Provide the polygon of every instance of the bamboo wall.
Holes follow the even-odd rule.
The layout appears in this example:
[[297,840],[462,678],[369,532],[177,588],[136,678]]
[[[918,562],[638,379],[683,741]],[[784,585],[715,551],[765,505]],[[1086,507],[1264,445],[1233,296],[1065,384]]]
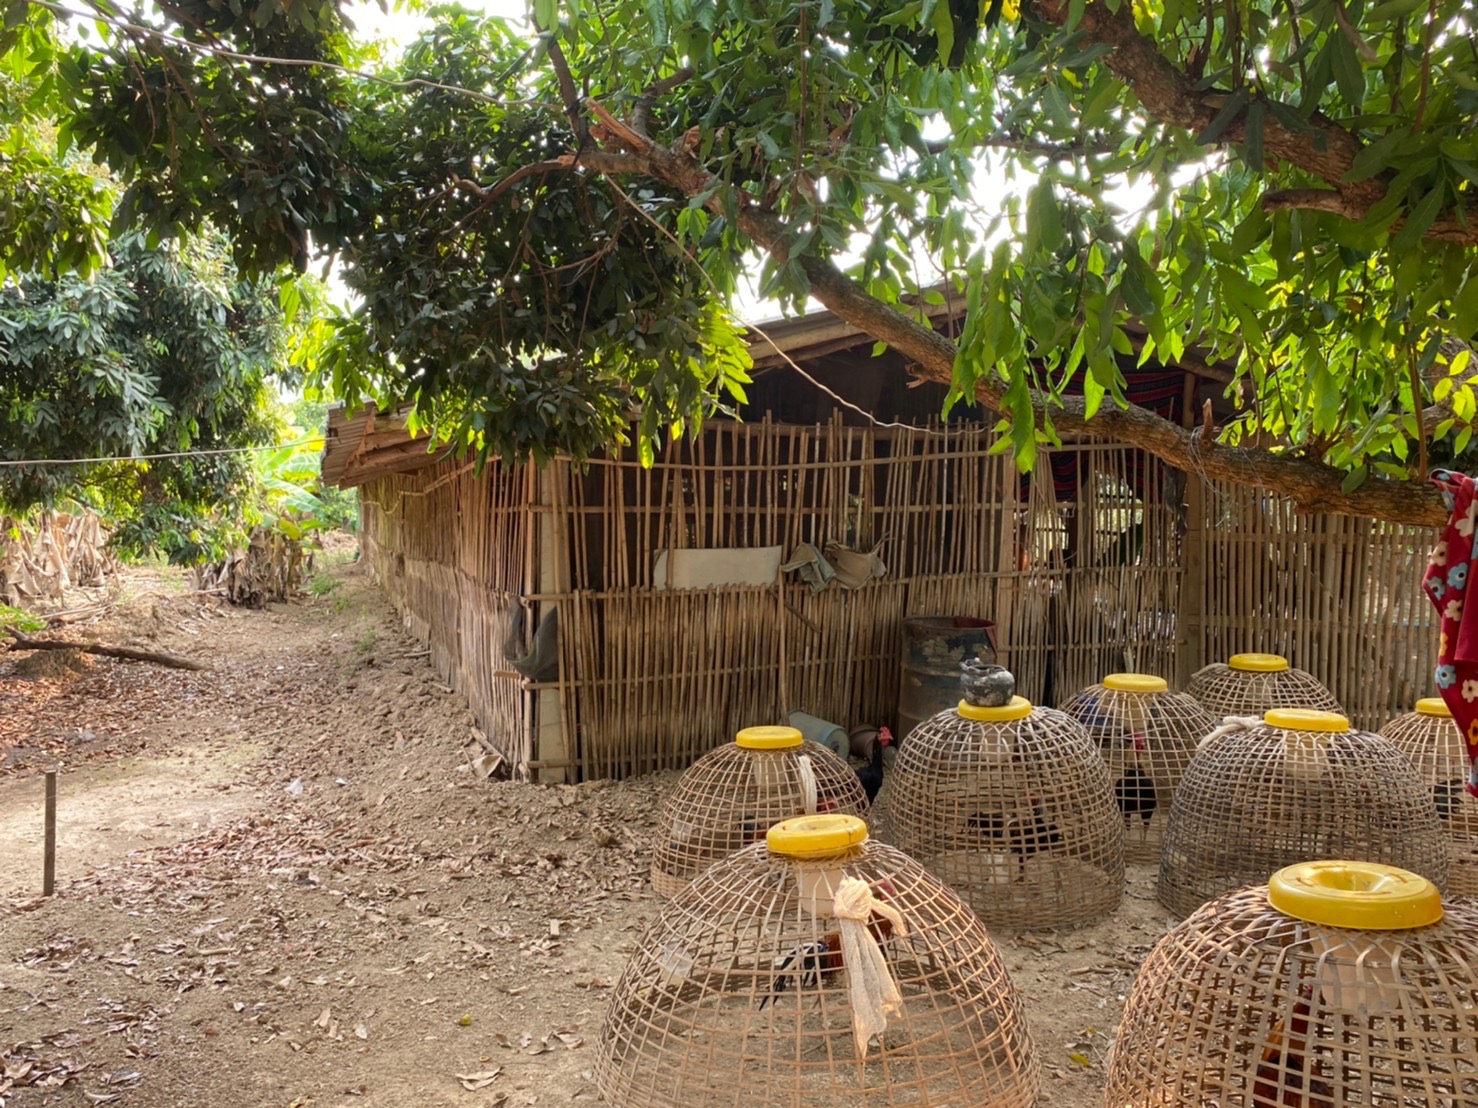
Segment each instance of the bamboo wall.
[[[856,428],[837,420],[818,426],[713,423],[694,440],[670,444],[648,468],[630,452],[592,461],[583,471],[555,464],[541,474],[491,465],[482,477],[451,463],[365,486],[365,553],[413,633],[429,643],[437,669],[466,694],[482,727],[523,773],[543,779],[593,778],[683,767],[748,724],[780,721],[795,708],[847,726],[895,721],[906,615],[972,615],[998,621],[1002,661],[1015,671],[1023,694],[1054,704],[1113,670],[1136,669],[1171,676],[1240,650],[1277,649],[1327,682],[1361,724],[1375,726],[1427,689],[1433,642],[1417,584],[1431,536],[1340,517],[1294,517],[1285,507],[1242,490],[1203,485],[1133,450],[1103,443],[1068,444],[1024,480],[980,427],[940,434],[902,427]],[[661,551],[676,548],[822,547],[834,540],[859,550],[880,544],[887,575],[855,591],[834,585],[817,595],[792,574],[776,584],[668,591],[653,585],[653,568]],[[560,627],[560,679],[537,687],[509,673],[502,643],[517,605],[558,608]]]
[[533,563],[534,516],[529,510],[536,475],[526,470],[501,472],[492,464],[479,479],[469,465],[448,461],[423,470],[376,480],[361,491],[361,555],[370,565],[411,634],[429,646],[431,663],[448,683],[465,694],[482,729],[513,763],[534,758],[533,719],[530,693],[519,676],[509,669],[503,650],[506,628],[522,596],[534,591],[529,576]]
[[1334,694],[1356,725],[1375,729],[1422,697],[1436,694],[1432,681],[1437,645],[1436,612],[1419,587],[1437,531],[1336,515],[1299,515],[1285,502],[1248,488],[1206,482],[1199,542],[1204,559],[1202,658],[1210,662],[1247,650],[1278,652],[1321,680]]

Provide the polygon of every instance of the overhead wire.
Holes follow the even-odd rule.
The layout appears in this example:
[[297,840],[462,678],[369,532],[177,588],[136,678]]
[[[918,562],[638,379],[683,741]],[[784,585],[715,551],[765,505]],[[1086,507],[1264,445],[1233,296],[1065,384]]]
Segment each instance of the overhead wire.
[[97,464],[135,462],[264,452],[316,444],[321,446],[325,441],[324,435],[316,435],[293,442],[258,446],[170,452],[140,455],[58,459],[0,459],[0,467],[14,467]]

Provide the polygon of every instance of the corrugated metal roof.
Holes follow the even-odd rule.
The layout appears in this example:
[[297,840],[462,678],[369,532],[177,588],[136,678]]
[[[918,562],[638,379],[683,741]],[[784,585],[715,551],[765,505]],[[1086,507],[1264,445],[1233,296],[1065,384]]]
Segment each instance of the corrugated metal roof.
[[371,405],[352,413],[341,405],[330,408],[321,465],[323,483],[343,487],[355,487],[375,478],[393,473],[410,471],[432,464],[445,455],[445,451],[431,452],[427,436],[412,436],[406,426],[408,408],[392,413],[379,412]]

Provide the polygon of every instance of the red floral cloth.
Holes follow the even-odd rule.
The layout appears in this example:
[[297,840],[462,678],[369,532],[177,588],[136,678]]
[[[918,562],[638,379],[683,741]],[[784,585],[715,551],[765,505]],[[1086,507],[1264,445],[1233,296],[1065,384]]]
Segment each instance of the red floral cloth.
[[1440,638],[1435,681],[1465,741],[1470,767],[1466,791],[1478,797],[1478,603],[1466,605],[1466,586],[1476,571],[1474,533],[1478,512],[1478,484],[1469,476],[1445,470],[1435,470],[1430,478],[1441,491],[1452,515],[1434,548],[1421,586],[1439,612]]

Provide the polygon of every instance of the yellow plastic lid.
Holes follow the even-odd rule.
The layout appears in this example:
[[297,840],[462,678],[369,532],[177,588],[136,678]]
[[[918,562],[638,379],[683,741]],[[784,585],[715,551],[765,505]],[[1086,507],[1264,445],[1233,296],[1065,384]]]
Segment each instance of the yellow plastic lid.
[[1104,677],[1101,683],[1106,689],[1134,693],[1155,693],[1168,691],[1168,684],[1166,680],[1154,675],[1138,673],[1113,673]]
[[1276,654],[1252,652],[1232,655],[1227,661],[1227,666],[1234,670],[1245,672],[1261,672],[1265,673],[1286,671],[1290,668],[1287,658]]
[[1348,718],[1336,712],[1299,708],[1280,708],[1267,710],[1264,714],[1264,722],[1269,726],[1293,730],[1325,732],[1346,732],[1351,728]]
[[1356,861],[1316,861],[1293,865],[1277,871],[1268,882],[1269,905],[1288,916],[1316,924],[1359,930],[1397,930],[1428,926],[1441,920],[1444,912],[1439,891],[1429,880],[1414,873],[1386,865]]
[[983,706],[973,705],[964,700],[959,701],[958,712],[963,718],[978,722],[1008,722],[1022,719],[1030,715],[1033,708],[1032,702],[1016,694],[1008,704],[1000,706]]
[[790,818],[774,824],[766,834],[767,847],[771,852],[798,859],[817,859],[839,855],[866,841],[869,837],[866,823],[859,817],[847,814],[828,813]]
[[742,748],[754,750],[772,750],[796,747],[802,745],[804,740],[802,734],[798,729],[787,726],[754,726],[742,730],[736,735],[735,743]]
[[1415,712],[1425,716],[1443,718],[1451,718],[1451,711],[1445,700],[1439,697],[1419,698],[1415,704]]

